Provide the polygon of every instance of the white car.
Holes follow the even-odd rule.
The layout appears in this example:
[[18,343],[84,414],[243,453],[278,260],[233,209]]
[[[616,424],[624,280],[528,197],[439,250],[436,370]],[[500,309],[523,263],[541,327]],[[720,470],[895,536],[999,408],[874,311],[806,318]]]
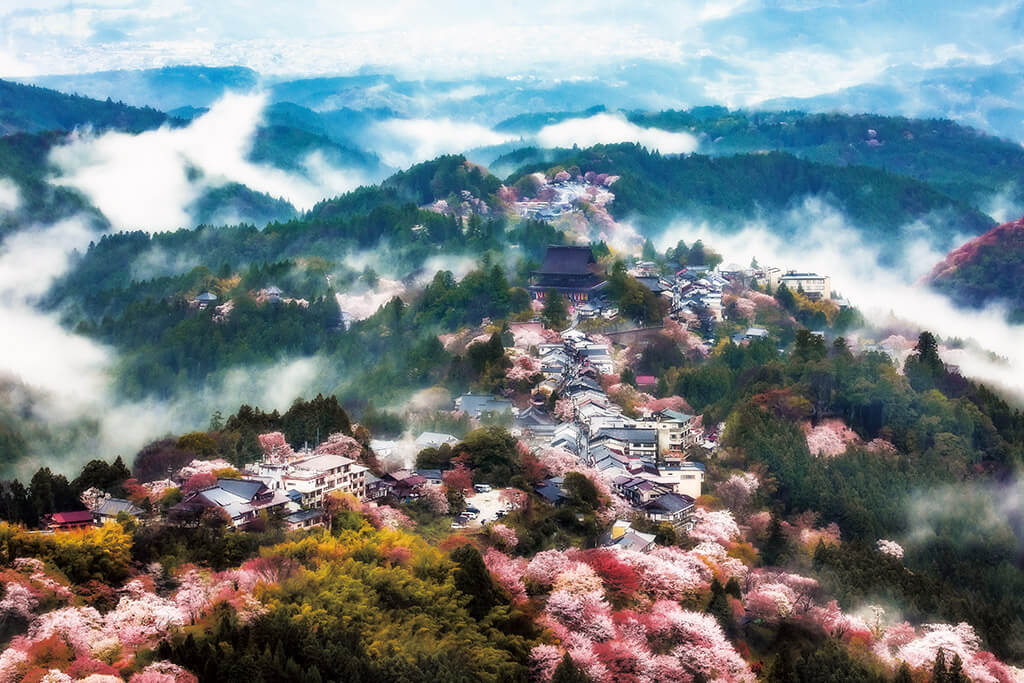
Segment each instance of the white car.
[[492,491],[492,486],[485,484],[474,484],[474,490],[479,493],[486,493]]

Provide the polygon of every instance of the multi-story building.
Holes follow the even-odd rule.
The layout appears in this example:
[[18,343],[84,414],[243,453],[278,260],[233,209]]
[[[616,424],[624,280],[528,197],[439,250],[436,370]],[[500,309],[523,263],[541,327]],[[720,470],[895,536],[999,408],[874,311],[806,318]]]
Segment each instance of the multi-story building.
[[295,492],[301,496],[298,500],[303,507],[308,507],[321,505],[326,494],[336,491],[352,494],[361,500],[366,499],[366,475],[368,468],[358,464],[353,459],[331,454],[311,455],[286,462],[261,462],[254,465],[255,473],[259,478],[267,483],[269,488],[276,491]]
[[699,442],[701,417],[666,409],[645,417],[638,422],[638,426],[655,429],[657,433],[657,450],[659,456],[672,452],[685,450]]
[[829,276],[822,276],[815,273],[805,273],[794,271],[789,271],[780,278],[780,284],[785,284],[788,289],[794,292],[800,290],[810,299],[827,299],[831,298],[830,280]]

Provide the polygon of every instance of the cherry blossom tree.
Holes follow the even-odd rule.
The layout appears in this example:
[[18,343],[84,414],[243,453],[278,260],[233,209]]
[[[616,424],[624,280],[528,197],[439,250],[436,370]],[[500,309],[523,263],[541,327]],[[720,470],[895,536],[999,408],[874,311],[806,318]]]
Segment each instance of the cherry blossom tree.
[[524,579],[542,588],[547,588],[552,586],[557,576],[568,567],[571,561],[563,551],[555,550],[547,550],[536,554],[529,562],[524,573]]
[[378,505],[376,506],[367,506],[365,513],[367,514],[372,525],[377,528],[403,529],[411,529],[416,525],[406,514],[399,510],[387,505]]
[[483,558],[486,566],[499,585],[507,591],[514,602],[525,602],[527,598],[526,591],[521,579],[527,564],[526,560],[521,558],[514,559],[495,549],[489,548],[484,554]]
[[554,415],[560,420],[564,422],[572,422],[575,418],[575,406],[571,398],[566,397],[556,400],[554,410]]
[[553,585],[554,591],[578,594],[603,591],[603,584],[601,579],[590,566],[581,562],[572,562],[556,576]]
[[689,531],[690,536],[699,541],[711,541],[727,546],[731,540],[739,536],[739,529],[731,512],[726,510],[716,511],[709,511],[702,508],[695,508],[693,515],[694,528]]
[[541,464],[551,476],[563,476],[571,471],[577,471],[580,467],[579,459],[572,452],[560,447],[550,447],[537,450],[536,455]]
[[214,474],[206,472],[202,472],[191,475],[182,487],[182,494],[188,495],[204,489],[208,488],[217,484],[217,478]]
[[725,505],[735,514],[742,518],[749,506],[753,496],[760,485],[757,475],[753,473],[734,474],[716,487],[716,493]]
[[445,487],[438,484],[426,484],[421,490],[421,494],[432,512],[439,515],[445,515],[449,513],[450,508]]
[[442,476],[445,487],[452,491],[458,491],[463,493],[472,492],[473,488],[472,474],[471,470],[464,465],[460,463],[450,470],[444,472]]
[[518,538],[514,529],[502,523],[495,523],[490,528],[491,537],[494,542],[501,547],[509,550],[518,545]]
[[28,621],[32,618],[33,612],[38,605],[38,600],[31,590],[26,585],[16,582],[8,582],[3,594],[3,598],[0,602],[0,623],[12,617]]
[[265,455],[273,457],[286,457],[294,454],[293,450],[281,432],[272,432],[258,435],[259,443]]
[[352,460],[358,460],[362,453],[362,446],[356,439],[343,433],[335,433],[331,435],[314,450],[315,454],[327,454],[340,456],[348,458]]
[[525,391],[538,382],[541,377],[541,365],[538,360],[528,355],[520,354],[514,360],[506,372],[506,378],[511,385],[520,391]]
[[902,560],[904,554],[904,550],[900,544],[890,540],[879,539],[876,545],[878,552],[893,558]]

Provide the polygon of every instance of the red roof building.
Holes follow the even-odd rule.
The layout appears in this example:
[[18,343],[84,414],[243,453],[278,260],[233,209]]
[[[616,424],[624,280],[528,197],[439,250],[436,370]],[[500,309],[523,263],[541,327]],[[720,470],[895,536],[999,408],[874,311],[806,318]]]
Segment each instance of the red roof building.
[[45,516],[46,528],[51,531],[81,529],[88,528],[93,525],[93,517],[91,511],[85,510],[84,511],[62,512],[54,513]]

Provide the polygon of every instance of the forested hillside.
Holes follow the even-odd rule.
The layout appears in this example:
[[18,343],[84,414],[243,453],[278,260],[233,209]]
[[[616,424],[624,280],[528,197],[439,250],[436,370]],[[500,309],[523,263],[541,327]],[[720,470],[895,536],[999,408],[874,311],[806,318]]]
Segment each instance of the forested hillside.
[[[854,223],[875,239],[901,241],[900,227],[935,213],[947,216],[935,237],[949,239],[956,231],[977,235],[992,226],[992,220],[967,203],[955,199],[919,181],[863,166],[833,166],[811,162],[780,152],[711,157],[696,154],[684,157],[659,155],[633,144],[605,145],[574,152],[556,152],[549,161],[527,165],[508,180],[513,182],[524,174],[557,166],[622,176],[615,184],[615,202],[608,208],[615,217],[636,216],[642,219],[641,226],[651,230],[678,216],[705,218],[733,225],[762,211],[778,212],[799,207],[808,196],[820,197],[835,204]],[[529,149],[515,153],[512,158],[529,157]]]
[[964,305],[978,307],[994,304],[1006,306],[1015,321],[1024,321],[1024,222],[1018,220],[998,226],[952,251],[945,259],[934,267],[927,278],[931,285]]
[[97,130],[115,129],[130,132],[139,132],[155,128],[165,123],[175,123],[165,114],[149,107],[139,108],[108,100],[100,101],[77,95],[70,95],[40,87],[18,84],[10,81],[0,80],[0,136],[20,132],[69,131],[81,126],[89,126]]

